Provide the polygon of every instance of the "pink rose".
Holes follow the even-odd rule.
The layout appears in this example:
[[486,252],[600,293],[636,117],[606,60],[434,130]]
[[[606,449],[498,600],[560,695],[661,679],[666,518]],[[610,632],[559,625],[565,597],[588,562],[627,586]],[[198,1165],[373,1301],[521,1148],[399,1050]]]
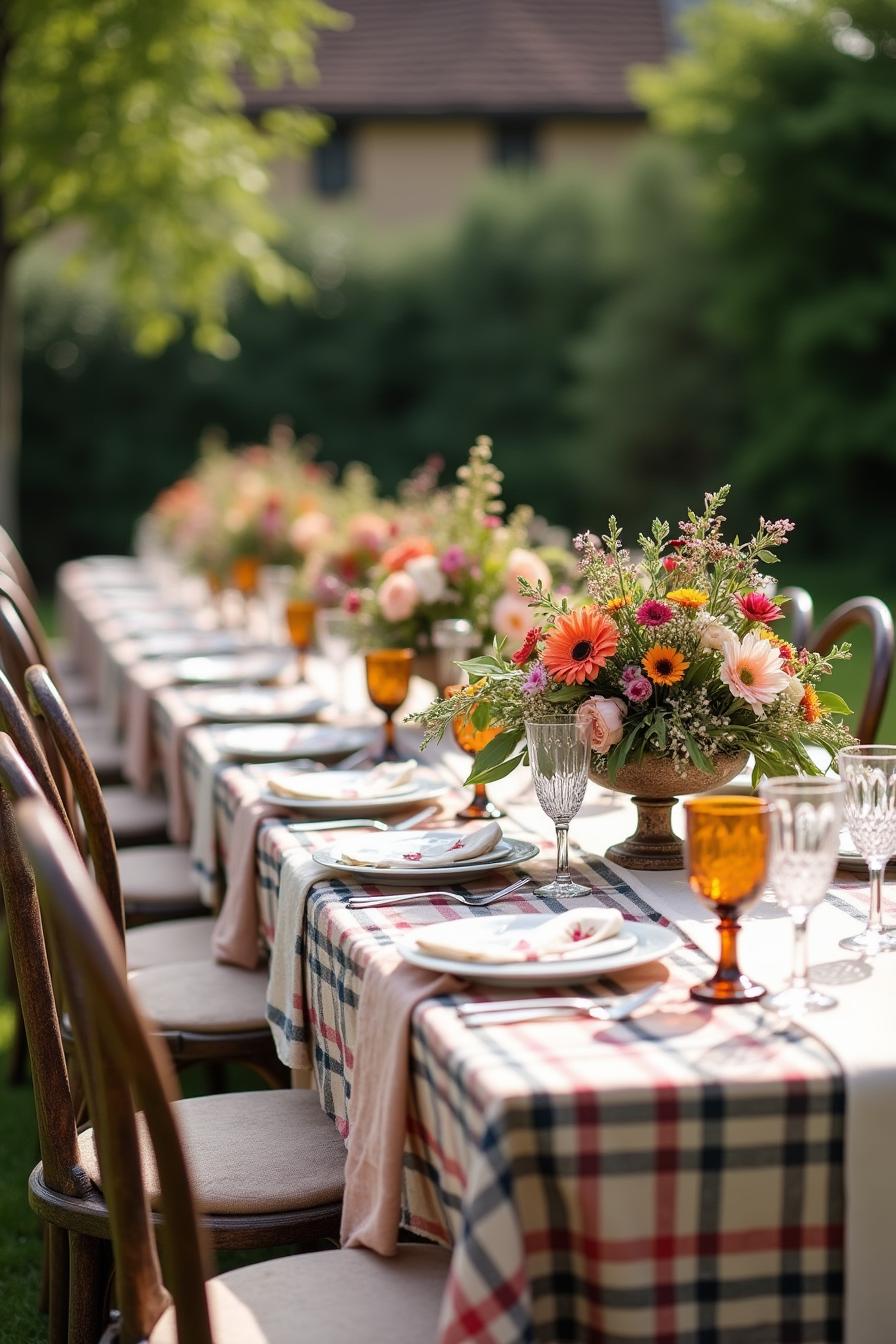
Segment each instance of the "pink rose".
[[497,599],[493,606],[491,616],[492,627],[497,635],[506,639],[507,643],[505,652],[514,652],[522,646],[531,623],[531,612],[524,598],[506,593]]
[[378,515],[370,512],[362,512],[352,518],[348,526],[348,540],[351,547],[377,555],[385,548],[390,538],[390,523]]
[[416,609],[419,598],[419,591],[412,578],[403,571],[397,571],[387,576],[383,582],[377,595],[377,599],[381,612],[388,622],[400,622],[409,618]]
[[518,580],[522,577],[536,589],[540,581],[545,589],[551,588],[551,576],[550,571],[542,559],[532,551],[519,547],[512,550],[508,559],[505,572],[507,592],[518,593]]
[[617,696],[609,698],[598,695],[591,697],[580,705],[576,715],[577,723],[582,731],[590,733],[592,751],[604,754],[613,746],[620,742],[623,734],[623,722],[628,712],[625,702]]
[[327,515],[320,511],[315,511],[302,514],[294,520],[289,530],[290,543],[296,551],[302,554],[307,554],[323,541],[331,533],[331,524]]

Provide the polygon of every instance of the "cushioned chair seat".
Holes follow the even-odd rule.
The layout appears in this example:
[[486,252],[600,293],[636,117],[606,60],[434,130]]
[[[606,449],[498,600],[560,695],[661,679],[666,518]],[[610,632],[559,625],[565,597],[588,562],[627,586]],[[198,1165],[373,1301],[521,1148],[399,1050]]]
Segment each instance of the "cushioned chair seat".
[[200,905],[200,892],[198,879],[193,869],[190,853],[188,847],[173,845],[150,845],[130,847],[119,854],[119,872],[123,896],[126,906],[159,905],[185,908]]
[[115,839],[118,845],[134,845],[162,841],[166,838],[167,808],[165,800],[154,795],[145,795],[128,786],[111,786],[103,790],[104,799]]
[[268,975],[266,971],[249,971],[217,964],[207,959],[180,963],[170,966],[154,966],[134,971],[129,975],[130,985],[148,1019],[161,1029],[199,1032],[231,1032],[260,1030],[266,1026],[265,1008]]
[[[432,1344],[438,1339],[438,1319],[449,1266],[450,1253],[437,1247],[402,1245],[395,1256],[387,1258],[362,1250],[325,1251],[273,1260],[235,1270],[210,1280],[206,1285],[215,1344],[297,1344],[299,1340],[315,1344]],[[185,1340],[178,1341],[173,1308],[168,1308],[150,1334],[149,1344],[190,1344]]]
[[[344,1188],[345,1146],[332,1120],[322,1111],[316,1091],[285,1089],[206,1096],[177,1101],[174,1106],[194,1181],[197,1209],[208,1214],[241,1215],[288,1212],[341,1201]],[[154,1159],[144,1124],[140,1116],[140,1141],[145,1184],[152,1204],[159,1204],[159,1184]],[[102,1186],[92,1128],[79,1135],[80,1163],[93,1182],[102,1190]]]
[[151,966],[204,960],[212,958],[211,941],[215,920],[209,915],[189,919],[169,920],[130,929],[126,933],[127,965],[133,970]]
[[119,782],[122,778],[123,754],[121,745],[115,741],[107,731],[90,731],[81,732],[82,741],[96,773],[101,783]]

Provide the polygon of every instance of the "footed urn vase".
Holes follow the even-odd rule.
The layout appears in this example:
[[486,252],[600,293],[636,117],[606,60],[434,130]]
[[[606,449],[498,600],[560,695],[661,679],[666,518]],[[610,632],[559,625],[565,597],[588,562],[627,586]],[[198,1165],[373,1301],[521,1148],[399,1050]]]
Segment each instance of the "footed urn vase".
[[608,789],[630,795],[637,808],[637,828],[631,836],[606,850],[606,858],[624,867],[652,871],[677,869],[684,866],[683,843],[671,827],[671,811],[679,796],[712,791],[731,781],[743,768],[748,758],[748,752],[739,751],[716,756],[713,772],[705,772],[688,763],[676,771],[672,757],[646,754],[640,762],[625,764],[617,773],[613,784],[604,770],[593,770],[589,773],[594,781]]

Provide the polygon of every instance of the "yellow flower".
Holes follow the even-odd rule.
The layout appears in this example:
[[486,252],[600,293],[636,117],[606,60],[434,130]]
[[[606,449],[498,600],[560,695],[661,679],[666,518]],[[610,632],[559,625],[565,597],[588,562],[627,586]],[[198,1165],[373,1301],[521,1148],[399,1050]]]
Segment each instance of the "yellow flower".
[[642,665],[648,677],[657,685],[672,685],[681,681],[690,664],[676,648],[657,644],[649,649],[642,660]]
[[681,607],[690,610],[697,610],[708,602],[708,594],[693,588],[680,588],[667,593],[666,598]]
[[631,605],[632,600],[630,596],[618,596],[609,600],[605,605],[605,610],[611,614],[621,609]]

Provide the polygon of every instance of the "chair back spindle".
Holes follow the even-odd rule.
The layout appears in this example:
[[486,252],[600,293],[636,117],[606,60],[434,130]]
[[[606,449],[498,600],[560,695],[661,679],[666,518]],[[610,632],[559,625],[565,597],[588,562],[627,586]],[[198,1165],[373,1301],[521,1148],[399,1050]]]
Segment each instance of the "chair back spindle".
[[890,610],[879,598],[862,596],[843,603],[832,612],[812,636],[811,647],[817,652],[824,654],[852,628],[861,624],[870,630],[872,641],[872,662],[865,699],[859,711],[856,734],[861,743],[873,743],[876,739],[892,675],[894,651],[894,625]]

